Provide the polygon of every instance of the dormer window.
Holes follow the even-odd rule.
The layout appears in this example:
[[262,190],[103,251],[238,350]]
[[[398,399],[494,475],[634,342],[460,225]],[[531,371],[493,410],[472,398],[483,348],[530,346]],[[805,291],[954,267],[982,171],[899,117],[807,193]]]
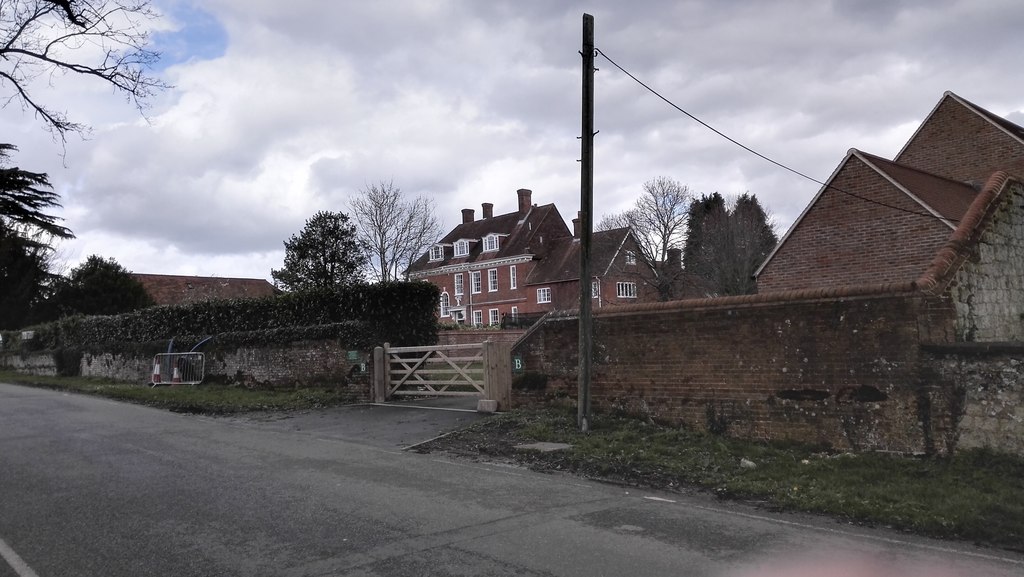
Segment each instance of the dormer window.
[[497,234],[491,234],[483,238],[483,251],[486,252],[497,251],[499,248],[499,238]]
[[431,247],[429,261],[436,261],[443,260],[444,256],[444,249],[442,245],[436,245]]
[[469,254],[469,242],[466,240],[460,240],[454,243],[454,256],[458,257],[465,256]]

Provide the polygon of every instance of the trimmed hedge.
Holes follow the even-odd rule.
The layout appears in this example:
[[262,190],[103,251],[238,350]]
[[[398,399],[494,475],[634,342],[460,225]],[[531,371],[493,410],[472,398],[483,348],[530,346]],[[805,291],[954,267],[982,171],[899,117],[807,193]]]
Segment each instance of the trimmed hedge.
[[[249,344],[266,344],[343,337],[370,346],[388,342],[396,346],[436,344],[437,334],[435,311],[439,297],[437,286],[423,282],[395,282],[280,295],[266,298],[206,301],[182,305],[158,306],[114,316],[67,317],[55,322],[29,328],[36,333],[33,340],[21,344],[21,350],[92,349],[101,344],[124,343],[150,343],[175,339],[176,343],[198,342],[198,335],[217,335],[217,340],[243,341]],[[20,331],[3,332],[5,349],[19,340]]]

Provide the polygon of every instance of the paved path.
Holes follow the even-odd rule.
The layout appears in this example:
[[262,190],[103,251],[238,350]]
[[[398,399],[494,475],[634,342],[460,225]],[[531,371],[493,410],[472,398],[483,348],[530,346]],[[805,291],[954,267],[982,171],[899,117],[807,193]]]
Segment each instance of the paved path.
[[[773,515],[699,495],[684,496],[626,489],[508,467],[479,465],[397,450],[412,441],[417,426],[425,437],[436,433],[443,417],[411,416],[413,409],[359,407],[286,419],[223,419],[181,415],[96,398],[0,384],[0,577],[105,576],[406,576],[437,575],[618,576],[784,575],[798,577],[792,563],[836,564],[863,569],[847,577],[879,577],[876,564],[900,567],[899,575],[948,576],[1024,576],[1024,559],[1017,555],[848,526],[812,517]],[[405,434],[387,432],[405,426]]]

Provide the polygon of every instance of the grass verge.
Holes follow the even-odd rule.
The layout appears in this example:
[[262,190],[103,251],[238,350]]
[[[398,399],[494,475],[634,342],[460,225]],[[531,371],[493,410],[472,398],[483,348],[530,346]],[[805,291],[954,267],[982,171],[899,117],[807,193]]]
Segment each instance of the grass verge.
[[[964,451],[951,458],[927,458],[873,453],[855,454],[831,452],[803,445],[747,442],[600,414],[587,435],[576,429],[575,414],[560,410],[510,412],[479,422],[421,448],[425,451],[446,450],[459,454],[509,458],[539,470],[560,470],[631,485],[676,490],[692,487],[713,491],[718,497],[748,500],[773,509],[821,513],[858,523],[887,526],[930,536],[961,539],[1024,552],[1024,459],[980,450]],[[548,453],[516,450],[513,445],[538,441],[571,443],[570,450]]]
[[311,409],[351,403],[355,401],[351,393],[324,388],[314,388],[295,390],[251,390],[243,387],[212,384],[193,386],[171,386],[151,387],[144,385],[78,377],[55,377],[24,375],[11,371],[0,371],[0,382],[13,383],[95,395],[181,412],[211,414],[227,414],[244,412]]

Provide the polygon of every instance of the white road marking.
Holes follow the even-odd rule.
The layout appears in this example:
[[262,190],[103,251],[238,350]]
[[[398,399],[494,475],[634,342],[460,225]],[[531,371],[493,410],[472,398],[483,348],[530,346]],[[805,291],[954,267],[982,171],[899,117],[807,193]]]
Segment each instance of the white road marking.
[[39,577],[16,552],[0,537],[0,554],[3,558],[19,577]]

